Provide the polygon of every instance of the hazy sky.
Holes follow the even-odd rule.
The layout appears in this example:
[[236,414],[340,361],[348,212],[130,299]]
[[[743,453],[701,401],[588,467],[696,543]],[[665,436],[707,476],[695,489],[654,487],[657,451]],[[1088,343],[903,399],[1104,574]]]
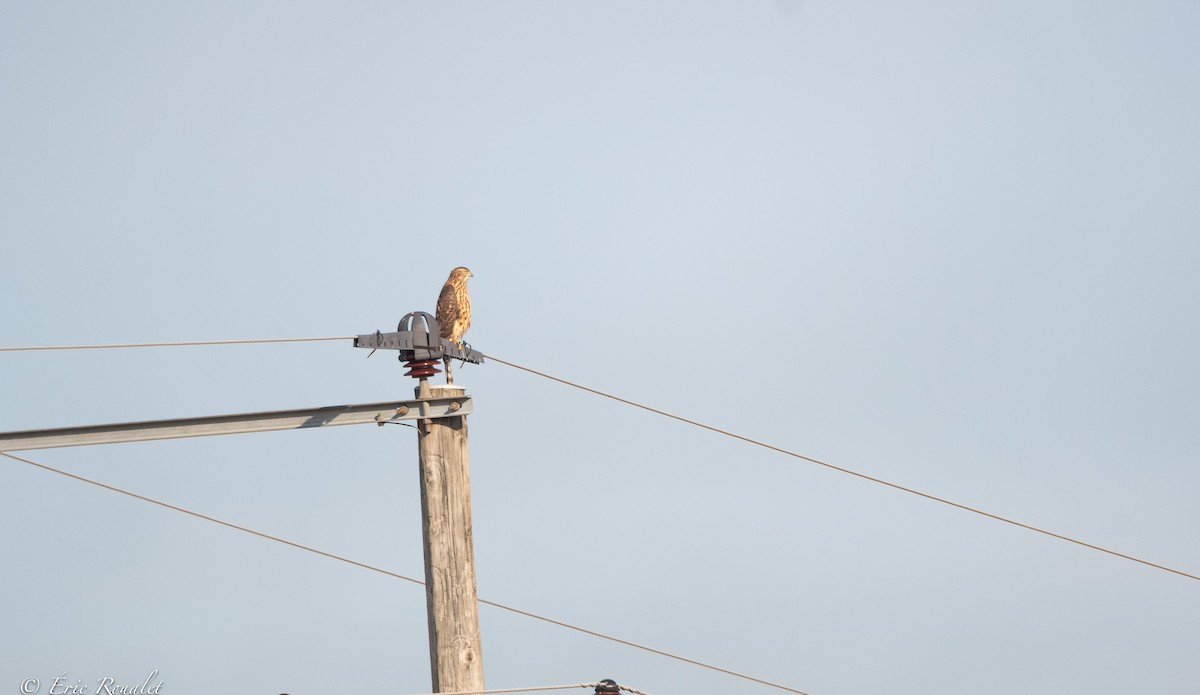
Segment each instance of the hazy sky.
[[[451,267],[470,266],[476,349],[902,484],[1196,574],[1200,571],[1200,194],[1200,5],[1193,2],[448,2],[24,2],[0,1],[0,346],[348,335],[391,329],[408,310],[429,309]],[[1195,693],[1200,685],[1200,582],[1105,555],[748,445],[491,363],[455,371],[476,400],[469,424],[479,596],[819,694]],[[18,692],[25,680],[134,683],[158,670],[163,693],[429,693],[424,591],[417,587],[0,458],[1,693]],[[422,576],[415,434],[410,428],[364,426],[28,452],[28,458],[409,576]],[[0,353],[0,431],[408,399],[413,383],[394,360],[340,343]],[[482,606],[483,663],[489,688],[615,679],[654,694],[778,691]]]

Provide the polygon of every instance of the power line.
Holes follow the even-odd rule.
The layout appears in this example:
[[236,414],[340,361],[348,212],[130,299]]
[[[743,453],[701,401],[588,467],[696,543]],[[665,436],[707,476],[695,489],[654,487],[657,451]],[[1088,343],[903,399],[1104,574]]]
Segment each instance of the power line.
[[[562,690],[580,688],[594,688],[605,684],[598,682],[583,683],[560,685],[514,688],[491,689],[470,691],[445,692],[429,695],[489,695],[505,693],[530,692],[539,691]],[[649,694],[634,688],[621,685],[616,685],[620,690],[637,695],[649,695]]]
[[564,690],[569,689],[595,687],[600,683],[578,683],[576,684],[515,688],[492,689],[468,691],[461,691],[432,694],[430,695],[488,695],[504,693],[532,692],[537,691]]
[[571,624],[566,623],[511,607],[498,604],[482,599],[478,599],[480,603],[491,605],[514,613],[546,622],[562,627],[603,639],[711,670],[735,677],[800,695],[812,695],[800,690],[714,665],[678,655]]
[[0,452],[0,455],[70,478],[96,486],[204,520],[218,524],[263,538],[327,557],[423,586],[423,581],[360,562],[315,548],[232,523],[114,486],[96,480],[72,473],[5,452]]
[[[362,568],[391,577],[424,586],[424,581],[361,562],[342,556],[226,521],[118,487],[5,452],[0,452],[2,456],[54,473],[217,524]],[[613,642],[756,683],[799,695],[811,695],[804,691],[697,660],[668,652],[496,602],[480,598],[478,602],[506,611]]]
[[57,350],[93,349],[194,346],[269,343],[304,342],[342,340],[353,339],[357,336],[331,336],[329,337],[313,337],[291,338],[223,340],[132,343],[34,346],[0,347],[0,351],[34,351]]
[[[488,359],[526,372],[685,423],[850,475],[1025,529],[1191,579],[1200,581],[1200,576],[1054,532],[977,508],[843,467],[726,430],[595,389],[490,355],[483,355]],[[357,336],[333,336],[298,338],[142,343],[13,347],[0,347],[0,351],[85,349],[175,346],[286,342],[299,342],[352,339]]]
[[637,402],[595,389],[490,355],[484,355],[485,358],[504,365],[669,418],[739,440],[869,481],[1035,532],[1195,580],[1200,581],[1200,576],[1159,564],[1051,531],[915,489],[843,467],[739,434],[674,414]]

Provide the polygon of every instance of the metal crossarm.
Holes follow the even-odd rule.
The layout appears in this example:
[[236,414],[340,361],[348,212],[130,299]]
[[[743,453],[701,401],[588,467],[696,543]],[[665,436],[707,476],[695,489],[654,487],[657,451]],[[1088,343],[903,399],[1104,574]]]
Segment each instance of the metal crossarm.
[[0,451],[11,451],[192,437],[356,424],[396,422],[404,420],[434,419],[467,415],[472,412],[472,400],[468,395],[427,399],[320,407],[314,408],[110,424],[0,433]]

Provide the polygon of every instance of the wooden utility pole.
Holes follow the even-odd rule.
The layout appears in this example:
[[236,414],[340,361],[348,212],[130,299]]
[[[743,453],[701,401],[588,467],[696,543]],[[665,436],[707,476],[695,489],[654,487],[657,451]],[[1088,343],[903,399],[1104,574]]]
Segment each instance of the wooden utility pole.
[[[417,398],[419,472],[432,686],[433,692],[476,692],[484,689],[473,550],[466,416],[473,408],[464,388],[452,384],[432,386],[427,380],[438,372],[437,362],[450,358],[482,365],[485,357],[467,345],[442,338],[436,317],[420,310],[401,317],[396,332],[357,335],[354,344],[360,348],[397,350],[409,376],[418,379]],[[385,420],[411,415],[413,408],[405,407]]]
[[[420,480],[429,638],[433,692],[480,691],[484,689],[473,549],[466,417],[458,416],[421,420],[418,426]],[[455,385],[430,385],[422,378],[416,394],[418,399],[465,396],[465,388]]]

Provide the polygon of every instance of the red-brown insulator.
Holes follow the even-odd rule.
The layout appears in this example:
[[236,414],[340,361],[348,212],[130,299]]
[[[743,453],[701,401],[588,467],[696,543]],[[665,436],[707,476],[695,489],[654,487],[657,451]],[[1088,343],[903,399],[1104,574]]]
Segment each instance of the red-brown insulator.
[[431,376],[441,371],[436,366],[440,360],[414,360],[406,362],[405,367],[410,370],[404,374],[415,378],[423,378]]

